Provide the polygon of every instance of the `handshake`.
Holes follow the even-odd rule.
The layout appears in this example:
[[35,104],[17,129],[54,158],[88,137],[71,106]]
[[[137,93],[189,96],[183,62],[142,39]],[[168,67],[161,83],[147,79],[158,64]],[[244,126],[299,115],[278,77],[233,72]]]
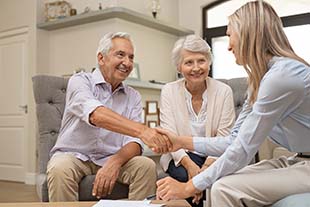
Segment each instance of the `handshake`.
[[182,141],[186,141],[179,136],[175,134],[168,130],[159,128],[151,128],[145,127],[139,137],[153,152],[161,154],[164,153],[177,151],[179,149],[183,148],[183,144]]

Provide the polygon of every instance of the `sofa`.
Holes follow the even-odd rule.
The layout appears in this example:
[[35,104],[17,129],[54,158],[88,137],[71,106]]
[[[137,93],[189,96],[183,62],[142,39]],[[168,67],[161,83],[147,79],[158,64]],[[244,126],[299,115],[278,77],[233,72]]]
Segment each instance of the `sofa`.
[[[48,201],[48,194],[46,178],[46,168],[49,158],[49,152],[54,145],[58,136],[64,109],[66,89],[68,80],[67,78],[44,75],[37,75],[32,78],[33,84],[33,89],[36,106],[36,110],[38,125],[38,139],[37,143],[38,155],[38,175],[36,181],[37,192],[41,201]],[[246,78],[235,78],[228,80],[219,80],[231,86],[233,92],[236,115],[240,113],[245,97],[247,87]],[[282,154],[290,155],[290,152],[285,151],[269,141],[266,141],[261,148],[255,159],[257,161],[265,158],[269,159],[276,155],[279,156]],[[79,186],[79,200],[85,201],[98,200],[91,195],[93,180],[94,182],[95,175],[91,175],[83,178]],[[128,192],[128,186],[119,183],[116,184],[111,195],[106,198],[111,199],[116,199],[127,198]],[[294,195],[287,197],[276,203],[273,207],[284,207],[286,203],[298,201],[307,197],[309,202],[310,194],[300,195]],[[158,162],[159,158],[158,156],[151,157],[156,161],[158,167],[159,179],[166,176],[159,166]],[[302,207],[304,206],[298,203],[298,207]],[[294,205],[289,206],[294,207]]]

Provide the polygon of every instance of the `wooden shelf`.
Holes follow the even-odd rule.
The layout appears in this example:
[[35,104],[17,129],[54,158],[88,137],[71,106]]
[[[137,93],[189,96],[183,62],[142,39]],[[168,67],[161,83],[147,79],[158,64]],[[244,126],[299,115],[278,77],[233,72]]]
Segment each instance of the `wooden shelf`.
[[128,79],[124,81],[126,82],[125,83],[130,86],[138,88],[151,89],[157,90],[161,90],[163,86],[163,84],[156,84],[145,81],[132,80]]
[[61,19],[49,22],[40,23],[36,26],[40,29],[47,30],[55,30],[68,27],[104,20],[112,18],[119,18],[124,20],[142,25],[161,31],[172,34],[178,36],[183,36],[194,33],[193,31],[179,26],[170,24],[160,20],[155,19],[151,17],[135,11],[126,8],[120,7],[114,7],[108,8],[103,10],[93,11],[84,14],[80,14],[75,16],[71,16]]

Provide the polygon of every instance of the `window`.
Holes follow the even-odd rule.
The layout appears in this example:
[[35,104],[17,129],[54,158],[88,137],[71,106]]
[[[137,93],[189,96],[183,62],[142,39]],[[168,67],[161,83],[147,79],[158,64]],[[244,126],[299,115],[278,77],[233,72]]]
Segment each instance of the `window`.
[[[223,78],[228,79],[238,77],[243,77],[247,75],[243,68],[235,63],[235,57],[227,50],[228,44],[228,39],[226,36],[226,26],[228,22],[227,17],[249,0],[220,0],[208,5],[203,8],[203,37],[208,42],[212,49],[214,57],[213,64],[209,75],[215,78]],[[305,47],[305,45],[310,45],[310,39],[308,38],[310,34],[310,13],[305,13],[310,11],[310,0],[297,0],[293,1],[289,0],[265,0],[273,6],[281,18],[285,28],[284,29],[292,46],[296,53],[310,63],[310,57],[309,48]]]
[[310,33],[310,24],[305,24],[307,25],[293,26],[284,28],[284,30],[294,50],[298,55],[304,59],[309,63],[310,63],[310,47],[309,49],[310,43],[310,39],[309,41]]

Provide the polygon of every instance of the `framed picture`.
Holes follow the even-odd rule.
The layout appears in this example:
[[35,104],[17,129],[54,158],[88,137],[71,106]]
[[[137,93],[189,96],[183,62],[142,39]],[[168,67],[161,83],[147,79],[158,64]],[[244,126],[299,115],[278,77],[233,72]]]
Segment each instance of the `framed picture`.
[[141,114],[141,119],[143,124],[146,124],[146,117],[145,113],[145,109],[143,106]]
[[52,21],[70,16],[71,4],[66,1],[53,1],[55,2],[46,3],[45,6],[45,15],[46,21]]
[[146,114],[149,115],[157,115],[158,113],[158,108],[157,110],[158,106],[158,102],[156,101],[146,101]]
[[148,127],[153,128],[157,127],[158,125],[157,121],[148,121]]
[[135,80],[141,80],[140,77],[140,72],[138,63],[134,63],[133,69],[130,74],[129,73],[128,79]]

